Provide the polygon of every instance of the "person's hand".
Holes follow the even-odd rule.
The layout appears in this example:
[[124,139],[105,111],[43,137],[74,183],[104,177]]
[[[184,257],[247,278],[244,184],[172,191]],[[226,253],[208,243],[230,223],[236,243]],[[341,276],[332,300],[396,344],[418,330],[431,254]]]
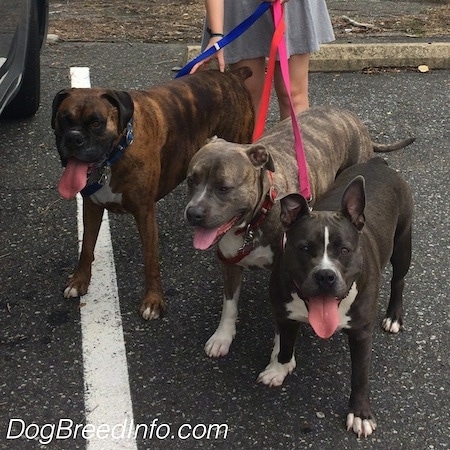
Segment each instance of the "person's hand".
[[[219,70],[223,73],[225,69],[225,65],[224,54],[223,49],[220,49],[217,51],[210,57],[201,61],[195,65],[193,67],[190,72],[190,73],[194,73],[195,72],[204,64],[214,59],[217,59]],[[206,50],[211,47],[223,37],[217,36],[213,36],[209,41],[208,45],[205,50]]]

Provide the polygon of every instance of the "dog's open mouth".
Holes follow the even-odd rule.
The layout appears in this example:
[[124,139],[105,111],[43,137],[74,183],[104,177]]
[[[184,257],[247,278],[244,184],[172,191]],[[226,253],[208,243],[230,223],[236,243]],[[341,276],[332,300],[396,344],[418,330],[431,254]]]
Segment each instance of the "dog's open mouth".
[[320,338],[327,339],[333,335],[339,325],[339,309],[340,299],[335,297],[321,296],[319,297],[310,298],[306,301],[308,308],[308,319],[311,326],[315,332]]
[[208,229],[197,226],[195,228],[193,245],[195,249],[202,250],[206,250],[213,246],[216,242],[236,224],[240,219],[242,215],[237,215],[228,222],[220,226],[220,227]]
[[86,186],[89,170],[93,164],[91,163],[83,162],[73,157],[68,159],[67,163],[58,185],[58,191],[63,198],[67,200],[73,199],[76,195],[79,192]]

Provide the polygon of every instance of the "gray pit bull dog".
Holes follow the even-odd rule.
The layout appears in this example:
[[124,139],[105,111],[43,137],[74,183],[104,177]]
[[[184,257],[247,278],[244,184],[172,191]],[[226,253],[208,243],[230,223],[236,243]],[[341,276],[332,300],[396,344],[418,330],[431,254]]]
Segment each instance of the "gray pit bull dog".
[[[235,324],[237,317],[237,306],[244,268],[265,268],[271,270],[283,231],[279,218],[279,202],[274,202],[277,194],[299,192],[298,173],[291,119],[288,118],[276,125],[254,144],[241,145],[214,138],[196,153],[189,164],[187,175],[188,203],[185,209],[185,219],[195,227],[194,247],[203,251],[218,243],[218,254],[222,264],[224,281],[223,309],[220,323],[216,331],[206,343],[205,350],[210,357],[226,356],[235,334]],[[349,166],[369,160],[376,151],[390,151],[402,148],[415,140],[409,139],[386,145],[375,144],[371,141],[368,130],[358,117],[350,111],[327,107],[315,107],[297,115],[300,125],[309,173],[313,202],[321,197],[332,184],[337,174]]]
[[331,188],[315,206],[311,213],[305,199],[298,194],[290,194],[281,199],[281,221],[286,231],[282,240],[282,250],[277,258],[271,275],[269,292],[276,323],[276,335],[270,363],[259,376],[258,381],[271,386],[280,386],[285,378],[295,367],[294,345],[300,322],[308,322],[319,337],[326,339],[342,328],[348,336],[352,367],[351,386],[347,427],[359,436],[368,436],[376,429],[376,423],[369,401],[369,375],[372,347],[372,335],[377,319],[377,307],[382,271],[390,259],[393,268],[389,304],[382,325],[387,332],[398,333],[403,325],[403,299],[404,279],[409,269],[411,258],[411,232],[413,209],[412,195],[406,181],[380,158],[374,158],[368,162],[352,166],[340,174]]

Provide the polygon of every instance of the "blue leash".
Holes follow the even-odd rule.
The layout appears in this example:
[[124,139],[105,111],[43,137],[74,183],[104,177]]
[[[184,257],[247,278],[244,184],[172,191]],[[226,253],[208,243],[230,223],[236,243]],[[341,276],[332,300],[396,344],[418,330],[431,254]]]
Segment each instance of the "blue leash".
[[271,2],[262,2],[254,12],[246,19],[232,30],[225,36],[212,46],[203,52],[187,64],[177,73],[176,78],[189,74],[192,68],[199,62],[210,57],[220,49],[224,47],[241,35],[243,33],[271,7]]

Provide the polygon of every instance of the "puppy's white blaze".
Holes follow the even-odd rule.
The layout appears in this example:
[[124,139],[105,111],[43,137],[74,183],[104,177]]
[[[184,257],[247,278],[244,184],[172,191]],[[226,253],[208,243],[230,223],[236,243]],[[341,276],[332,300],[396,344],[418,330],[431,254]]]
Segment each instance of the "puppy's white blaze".
[[334,271],[337,272],[336,266],[335,265],[329,257],[328,252],[328,247],[330,242],[329,235],[329,228],[325,225],[324,232],[324,251],[321,262],[320,261],[319,267],[322,269],[329,269]]
[[[304,301],[300,298],[296,292],[291,294],[292,301],[286,304],[286,308],[289,319],[307,323],[309,322],[308,317],[308,310]],[[339,322],[338,329],[349,328],[350,317],[348,315],[348,311],[355,300],[358,293],[356,284],[354,281],[347,296],[340,302],[338,310],[339,314]]]

